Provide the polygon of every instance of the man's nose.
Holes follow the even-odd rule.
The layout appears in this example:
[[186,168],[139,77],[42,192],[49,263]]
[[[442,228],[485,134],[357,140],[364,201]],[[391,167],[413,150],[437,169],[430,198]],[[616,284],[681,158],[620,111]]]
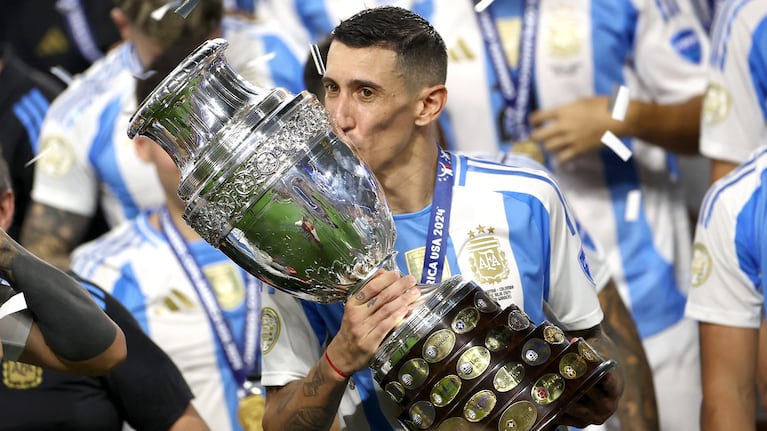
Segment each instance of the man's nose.
[[342,131],[346,132],[354,127],[354,119],[351,107],[347,100],[342,97],[336,97],[331,100],[326,100],[326,106],[336,124]]

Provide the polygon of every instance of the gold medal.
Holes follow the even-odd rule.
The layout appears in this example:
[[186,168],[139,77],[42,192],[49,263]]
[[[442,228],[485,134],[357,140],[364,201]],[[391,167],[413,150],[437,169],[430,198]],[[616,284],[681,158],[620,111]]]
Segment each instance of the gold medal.
[[464,418],[471,422],[479,422],[490,414],[496,405],[497,397],[491,390],[482,390],[471,397],[466,403],[463,408]]
[[262,420],[264,415],[265,405],[265,400],[262,395],[252,394],[240,399],[238,411],[238,418],[245,431],[262,431]]
[[565,388],[565,383],[563,378],[558,374],[550,373],[543,376],[537,380],[531,391],[531,396],[538,404],[545,405],[549,404],[557,400],[562,394]]
[[543,164],[545,160],[543,153],[540,146],[537,142],[530,140],[523,141],[517,141],[512,145],[511,150],[514,153],[525,155],[531,158],[539,163]]
[[504,411],[498,423],[498,431],[529,431],[534,424],[537,418],[537,409],[530,401],[520,401],[513,404]]
[[430,398],[434,405],[438,407],[444,407],[453,401],[458,394],[462,386],[462,382],[460,378],[455,375],[448,375],[440,380],[432,389],[430,393]]

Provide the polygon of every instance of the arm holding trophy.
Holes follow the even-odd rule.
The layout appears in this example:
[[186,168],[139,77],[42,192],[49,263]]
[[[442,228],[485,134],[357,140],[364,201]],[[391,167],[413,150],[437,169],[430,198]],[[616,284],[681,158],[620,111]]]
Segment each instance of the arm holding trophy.
[[[334,34],[324,78],[327,110],[305,91],[295,96],[282,89],[260,89],[246,83],[221,58],[227,42],[209,40],[178,65],[141,105],[132,119],[129,135],[150,138],[168,153],[182,175],[177,187],[184,219],[200,236],[269,286],[263,289],[261,313],[262,383],[267,390],[264,429],[355,429],[379,422],[415,430],[449,426],[512,426],[515,422],[540,431],[556,423],[601,423],[614,411],[622,388],[612,360],[604,360],[583,338],[570,339],[557,325],[546,321],[544,302],[575,334],[609,342],[600,329],[602,314],[587,270],[579,258],[579,242],[558,189],[549,176],[537,171],[517,171],[440,151],[436,144],[435,121],[444,106],[446,53],[443,41],[425,20],[401,8],[372,8],[343,23]],[[436,249],[438,273],[425,258],[420,285],[398,242],[417,239],[421,248],[426,241],[420,218],[413,222],[422,231],[407,235],[405,223],[414,212],[430,217],[431,205],[435,232],[444,236],[430,242]],[[487,288],[462,277],[454,254],[468,243],[472,256],[461,255],[468,275],[479,257],[493,259],[493,273],[481,276],[488,285],[510,278],[500,289]],[[485,220],[472,218],[480,200],[494,201],[492,215],[509,223],[497,232],[475,226]],[[453,210],[465,216],[460,234],[443,224],[447,210],[441,204],[445,196],[456,201]],[[359,44],[352,39],[378,28],[391,41]],[[508,189],[494,191],[482,186],[500,178]],[[571,276],[577,279],[576,288],[564,289]],[[567,243],[562,249],[551,235]],[[453,172],[468,165],[468,173]],[[465,189],[462,180],[477,185]],[[409,276],[399,273],[407,265]]]

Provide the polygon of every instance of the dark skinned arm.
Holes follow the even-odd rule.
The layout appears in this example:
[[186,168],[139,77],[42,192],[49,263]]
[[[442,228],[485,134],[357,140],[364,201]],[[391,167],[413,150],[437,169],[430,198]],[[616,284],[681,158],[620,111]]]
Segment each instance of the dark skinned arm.
[[625,305],[612,280],[599,294],[599,298],[605,317],[601,325],[607,335],[614,342],[606,354],[616,359],[621,365],[622,376],[625,382],[624,391],[618,406],[617,414],[623,431],[654,431],[659,429],[657,406],[651,370],[638,332],[631,315]]
[[23,293],[33,321],[20,361],[71,373],[95,375],[106,373],[126,358],[126,345],[123,332],[97,305],[86,290],[74,279],[58,269],[41,260],[22,247],[4,231],[0,230],[0,276],[6,280],[14,290]]
[[69,270],[70,254],[75,247],[81,243],[87,233],[92,218],[60,209],[32,201],[23,223],[20,241],[30,252],[62,270]]

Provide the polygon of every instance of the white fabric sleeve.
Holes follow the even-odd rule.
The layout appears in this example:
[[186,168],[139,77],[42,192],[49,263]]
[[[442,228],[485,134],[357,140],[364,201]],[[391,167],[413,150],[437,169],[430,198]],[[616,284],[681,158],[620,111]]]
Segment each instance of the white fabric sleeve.
[[552,192],[548,205],[550,221],[550,289],[546,304],[548,313],[554,313],[550,318],[567,330],[581,330],[590,328],[600,323],[604,316],[598,298],[586,254],[583,250],[573,214],[563,197],[559,196]]
[[689,2],[659,2],[652,0],[635,0],[638,13],[636,32],[634,39],[634,55],[633,64],[643,88],[649,92],[651,99],[661,104],[680,103],[690,98],[704,93],[706,83],[705,66],[709,50],[708,39]]
[[[98,118],[88,119],[88,111],[81,113],[81,117],[73,124],[66,126],[60,122],[55,113],[62,108],[55,109],[56,101],[43,122],[40,137],[40,159],[36,162],[32,198],[35,202],[89,217],[95,213],[98,197],[98,180],[87,158],[87,148],[92,139]],[[88,128],[88,123],[93,123]]]
[[[747,244],[736,242],[736,218],[743,204],[736,203],[735,199],[744,200],[748,197],[737,198],[742,192],[737,189],[729,189],[720,194],[711,210],[711,218],[697,224],[693,249],[692,281],[685,312],[687,317],[700,321],[735,327],[758,328],[761,322],[763,305],[761,286],[755,286],[752,277],[760,276],[758,267],[741,266],[738,255],[752,255],[755,251]],[[751,239],[756,237],[755,233]]]
[[760,78],[752,74],[750,64],[750,52],[755,40],[749,27],[744,21],[742,13],[732,17],[725,15],[719,18],[729,20],[729,32],[717,33],[717,38],[712,41],[712,46],[717,47],[717,51],[726,56],[710,67],[708,73],[708,84],[704,101],[701,122],[700,151],[706,157],[737,163],[745,161],[753,150],[764,143],[764,138],[767,134],[767,126],[759,98],[755,89],[755,80]]
[[262,371],[261,382],[263,386],[282,386],[290,382],[307,376],[311,369],[321,357],[323,350],[306,316],[299,300],[285,293],[264,285],[262,296],[261,327]]

